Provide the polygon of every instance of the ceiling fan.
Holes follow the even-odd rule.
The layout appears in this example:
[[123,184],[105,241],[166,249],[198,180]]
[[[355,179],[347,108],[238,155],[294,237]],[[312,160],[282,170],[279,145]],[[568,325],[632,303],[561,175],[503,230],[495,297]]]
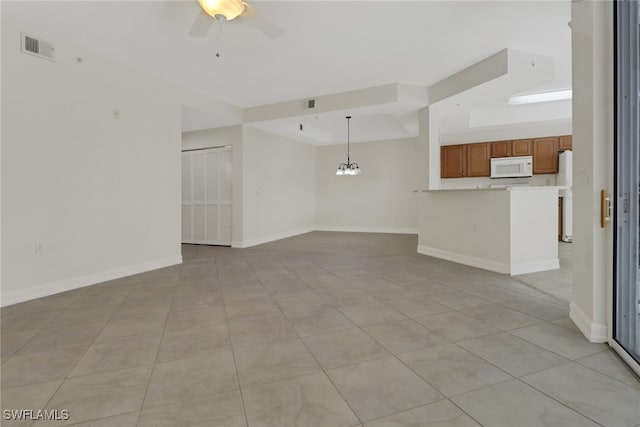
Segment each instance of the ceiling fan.
[[200,11],[189,34],[193,37],[203,37],[207,35],[215,21],[221,22],[228,21],[239,18],[244,20],[252,25],[268,38],[275,39],[283,34],[284,30],[260,14],[249,4],[241,0],[197,0],[201,7]]

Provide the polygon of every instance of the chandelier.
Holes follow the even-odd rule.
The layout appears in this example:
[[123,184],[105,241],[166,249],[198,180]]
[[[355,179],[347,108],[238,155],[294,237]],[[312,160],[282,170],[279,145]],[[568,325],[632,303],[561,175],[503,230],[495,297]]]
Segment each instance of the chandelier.
[[358,164],[354,162],[355,163],[350,163],[350,122],[351,116],[346,116],[347,122],[347,162],[339,165],[335,175],[360,175],[361,171]]

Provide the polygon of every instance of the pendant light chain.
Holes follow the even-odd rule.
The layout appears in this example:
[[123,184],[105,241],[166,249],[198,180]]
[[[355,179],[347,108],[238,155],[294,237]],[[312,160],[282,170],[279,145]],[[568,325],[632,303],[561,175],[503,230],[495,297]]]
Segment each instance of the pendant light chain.
[[348,149],[347,164],[349,167],[350,163],[350,122],[351,116],[346,116],[347,120],[347,135]]
[[221,42],[220,43],[222,28],[222,22],[224,18],[219,16],[215,18],[218,22],[217,41],[217,48],[216,57],[220,58],[221,56],[221,50],[220,46]]

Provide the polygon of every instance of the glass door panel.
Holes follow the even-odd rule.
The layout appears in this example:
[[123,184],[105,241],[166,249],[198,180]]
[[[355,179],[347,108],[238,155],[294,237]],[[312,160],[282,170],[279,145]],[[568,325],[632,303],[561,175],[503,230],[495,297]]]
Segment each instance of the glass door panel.
[[639,0],[622,0],[615,2],[616,36],[615,55],[616,79],[615,95],[616,99],[615,122],[616,128],[614,166],[615,187],[613,200],[614,204],[615,245],[614,250],[614,319],[613,338],[625,354],[624,360],[640,363],[640,259],[639,254],[640,210],[639,201],[640,161],[639,157],[640,137],[640,74],[639,70],[640,52],[640,36]]

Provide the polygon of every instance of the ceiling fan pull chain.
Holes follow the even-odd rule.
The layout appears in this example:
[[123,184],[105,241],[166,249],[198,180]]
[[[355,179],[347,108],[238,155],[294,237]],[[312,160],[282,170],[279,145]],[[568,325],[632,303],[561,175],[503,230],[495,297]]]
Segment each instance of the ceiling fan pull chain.
[[221,36],[222,24],[222,18],[218,17],[215,19],[218,21],[218,25],[217,44],[217,48],[216,57],[220,58],[221,56],[220,40]]

